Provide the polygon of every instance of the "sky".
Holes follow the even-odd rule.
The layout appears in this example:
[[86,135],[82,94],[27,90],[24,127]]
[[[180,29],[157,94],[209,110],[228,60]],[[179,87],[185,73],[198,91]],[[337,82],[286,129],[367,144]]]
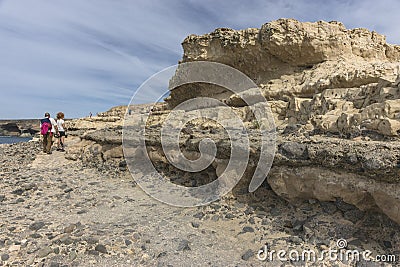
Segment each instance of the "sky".
[[[400,17],[397,12],[400,8],[400,0],[367,0],[363,1],[329,0],[314,1],[310,0],[289,1],[249,0],[112,0],[0,0],[0,119],[39,118],[47,111],[54,114],[62,110],[69,119],[105,111],[114,106],[128,104],[136,89],[153,74],[178,63],[182,56],[181,42],[190,34],[204,34],[220,27],[238,29],[258,27],[270,21],[281,18],[292,18],[302,21],[335,20],[343,22],[347,28],[363,27],[386,35],[389,43],[400,44]],[[157,93],[149,91],[149,96]]]

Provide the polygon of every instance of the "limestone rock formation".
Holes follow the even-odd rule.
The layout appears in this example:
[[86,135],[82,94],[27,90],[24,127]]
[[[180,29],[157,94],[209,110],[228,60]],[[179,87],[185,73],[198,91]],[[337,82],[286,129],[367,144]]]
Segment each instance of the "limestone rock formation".
[[[270,104],[278,131],[283,134],[283,142],[278,144],[279,148],[268,180],[275,192],[289,200],[314,198],[331,201],[338,197],[363,209],[379,209],[396,221],[400,223],[400,194],[398,190],[398,163],[400,158],[397,137],[400,133],[399,87],[400,75],[400,46],[387,44],[384,36],[366,29],[346,29],[342,23],[321,21],[313,23],[304,23],[290,19],[282,19],[262,25],[261,29],[250,29],[237,31],[229,29],[218,29],[211,33],[200,36],[192,35],[183,40],[184,55],[182,62],[203,61],[212,61],[226,64],[238,69],[250,77],[259,87]],[[210,95],[237,109],[242,109],[244,113],[242,119],[251,117],[247,113],[246,104],[242,100],[243,95],[253,93],[252,89],[240,96],[225,89],[195,84],[173,89],[167,103],[172,108],[186,99],[185,92],[190,92],[190,97]],[[373,145],[375,150],[362,150],[366,146],[371,147],[371,142],[365,143],[359,139],[393,140]],[[322,135],[325,139],[324,143],[310,144],[309,136]],[[294,144],[285,142],[294,135],[300,137]],[[345,145],[341,142],[337,143],[336,138],[351,138]],[[387,151],[375,146],[395,146]],[[340,167],[342,171],[333,176],[332,170]],[[367,176],[370,180],[368,187],[364,181]],[[359,197],[356,192],[364,192],[364,197]],[[381,175],[376,173],[377,169],[382,169]],[[336,137],[333,141],[328,135]],[[386,207],[390,203],[390,212]],[[282,163],[281,158],[287,159]]]
[[[359,135],[364,130],[372,131],[387,136],[397,136],[399,128],[398,120],[400,116],[397,108],[399,95],[400,46],[387,44],[383,35],[363,29],[347,29],[339,22],[327,22],[303,23],[290,19],[282,19],[265,24],[259,29],[250,29],[237,31],[229,29],[218,29],[211,33],[200,36],[191,35],[183,41],[184,54],[182,62],[203,61],[213,61],[226,64],[240,70],[255,81],[264,95],[270,102],[277,125],[281,128],[297,124],[310,125],[309,129],[326,133],[353,136]],[[171,108],[189,98],[200,96],[212,96],[234,107],[245,106],[240,96],[236,95],[224,88],[195,84],[175,88],[166,100]],[[242,94],[250,95],[254,93],[250,90]]]
[[[340,22],[323,22],[305,23],[290,19],[281,19],[263,25],[260,29],[234,30],[222,28],[201,36],[190,35],[182,43],[184,54],[181,63],[199,61],[211,61],[225,64],[240,70],[254,81],[270,106],[277,130],[276,156],[267,180],[272,189],[279,195],[293,203],[306,199],[318,199],[322,201],[335,201],[340,199],[363,210],[381,211],[400,224],[400,194],[399,190],[400,160],[400,46],[387,44],[383,35],[363,29],[347,29]],[[237,95],[224,88],[215,85],[196,83],[172,88],[165,104],[159,104],[148,117],[150,106],[128,106],[133,111],[130,119],[140,124],[146,116],[148,149],[150,157],[159,168],[175,180],[194,176],[197,181],[196,185],[215,179],[225,168],[230,155],[230,144],[225,132],[218,123],[201,119],[190,122],[182,130],[179,142],[184,154],[189,158],[196,158],[200,141],[205,138],[212,138],[218,146],[217,158],[204,173],[197,176],[175,170],[163,154],[160,139],[160,129],[173,108],[186,100],[202,96],[213,97],[228,105],[243,122],[249,133],[252,134],[249,163],[243,178],[232,194],[248,188],[249,179],[257,166],[260,144],[260,126],[255,120],[251,108],[242,99],[257,94],[258,88],[252,88]],[[120,107],[91,119],[75,120],[71,125],[74,130],[85,129],[85,134],[80,134],[81,140],[69,152],[68,157],[104,162],[111,161],[117,166],[124,165],[121,150],[121,137],[124,109]],[[215,109],[218,118],[224,119],[227,113],[222,109]]]
[[[294,95],[300,97],[312,97],[315,93],[319,93],[328,88],[351,88],[376,82],[383,77],[392,77],[398,74],[397,63],[400,58],[400,47],[387,44],[383,35],[363,29],[346,29],[343,24],[336,22],[326,22],[304,23],[291,19],[282,19],[265,24],[259,29],[250,29],[237,31],[229,29],[218,29],[211,33],[200,36],[191,35],[184,40],[182,44],[184,51],[182,62],[200,61],[202,60],[223,63],[236,68],[252,78],[263,90],[265,96],[273,98],[287,98]],[[168,102],[175,106],[179,99],[179,90],[175,96],[173,91]]]

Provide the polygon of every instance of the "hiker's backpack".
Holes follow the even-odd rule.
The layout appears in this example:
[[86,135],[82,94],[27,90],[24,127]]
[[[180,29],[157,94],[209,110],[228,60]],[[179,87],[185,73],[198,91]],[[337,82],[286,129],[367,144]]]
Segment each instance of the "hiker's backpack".
[[46,135],[47,134],[50,129],[51,131],[52,126],[51,121],[47,118],[45,118],[41,120],[41,133],[42,135]]

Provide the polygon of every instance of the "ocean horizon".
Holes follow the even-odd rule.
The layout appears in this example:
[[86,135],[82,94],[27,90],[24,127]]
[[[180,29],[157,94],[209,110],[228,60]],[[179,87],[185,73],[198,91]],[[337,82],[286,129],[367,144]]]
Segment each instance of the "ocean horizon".
[[10,136],[0,136],[0,144],[10,144],[23,142],[27,142],[31,140],[32,138],[33,137],[28,137]]

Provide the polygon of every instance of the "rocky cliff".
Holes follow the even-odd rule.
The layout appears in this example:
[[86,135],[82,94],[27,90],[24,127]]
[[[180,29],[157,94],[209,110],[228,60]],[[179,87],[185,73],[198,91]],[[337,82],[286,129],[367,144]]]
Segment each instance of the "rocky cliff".
[[34,135],[40,131],[39,124],[39,120],[35,119],[27,119],[25,120],[0,120],[0,136],[30,136]]
[[[387,44],[384,36],[366,29],[347,29],[340,22],[327,22],[303,23],[290,19],[282,19],[265,24],[259,29],[250,29],[238,31],[227,29],[218,29],[211,33],[200,36],[192,35],[183,40],[184,55],[182,62],[209,61],[224,63],[246,73],[259,87],[263,95],[269,102],[279,134],[277,152],[272,169],[268,177],[269,184],[276,193],[293,202],[303,199],[333,200],[339,197],[363,210],[374,209],[382,211],[400,223],[400,193],[398,184],[400,155],[398,136],[400,132],[400,80],[399,71],[400,47]],[[171,109],[189,98],[201,96],[212,96],[243,113],[242,119],[251,126],[253,118],[242,98],[255,93],[248,90],[239,95],[223,89],[205,85],[198,85],[199,90],[193,90],[193,85],[184,85],[171,91],[171,95],[166,100]]]
[[[326,22],[304,23],[290,19],[282,19],[265,24],[259,29],[234,30],[230,29],[218,29],[209,34],[188,36],[182,43],[184,54],[181,62],[209,61],[222,63],[242,71],[257,84],[272,110],[277,132],[276,155],[265,186],[271,187],[274,192],[294,204],[304,200],[315,199],[322,201],[343,201],[353,205],[364,211],[376,211],[384,213],[394,221],[400,224],[400,190],[399,186],[400,162],[400,83],[399,74],[400,46],[387,44],[383,35],[363,29],[347,29],[340,22]],[[202,96],[213,97],[231,107],[242,119],[247,129],[252,134],[250,160],[242,180],[234,190],[233,198],[247,189],[249,180],[257,165],[260,141],[259,128],[249,107],[242,99],[255,93],[251,88],[237,95],[219,86],[198,83],[183,85],[172,89],[165,103],[158,104],[147,120],[147,135],[149,155],[155,166],[180,184],[198,185],[216,179],[226,167],[230,146],[225,131],[215,123],[200,120],[189,123],[182,131],[179,142],[185,153],[195,158],[200,141],[205,138],[213,138],[218,148],[217,159],[201,174],[196,175],[174,169],[163,154],[160,138],[160,129],[171,110],[186,100]],[[67,157],[71,159],[105,163],[118,172],[126,172],[126,163],[123,158],[121,136],[125,107],[118,107],[96,118],[76,120],[70,126],[82,140],[69,149]],[[151,105],[130,106],[137,121],[148,115]]]

